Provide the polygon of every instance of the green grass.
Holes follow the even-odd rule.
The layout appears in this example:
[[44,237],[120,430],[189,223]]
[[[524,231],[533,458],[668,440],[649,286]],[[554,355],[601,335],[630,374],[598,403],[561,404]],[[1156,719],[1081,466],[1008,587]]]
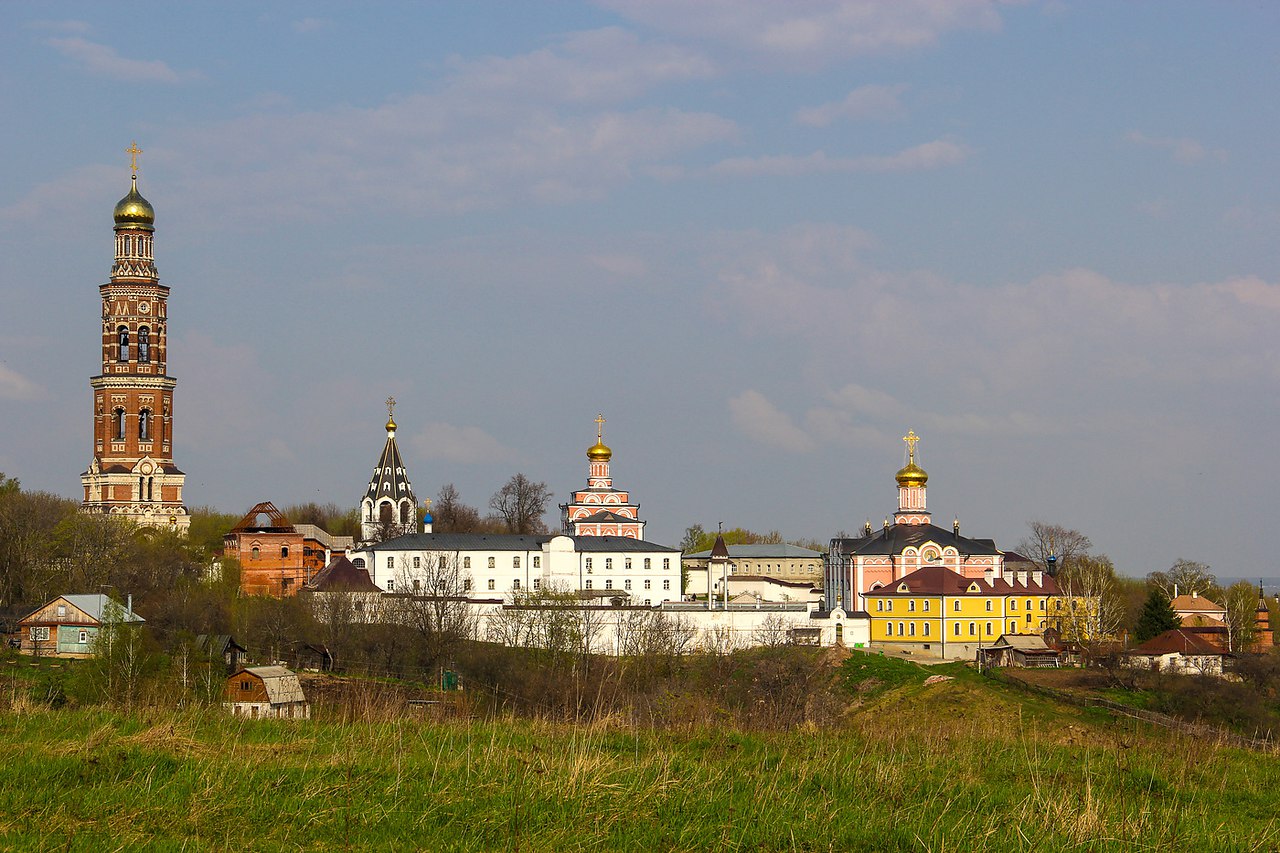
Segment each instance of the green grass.
[[579,726],[524,720],[365,723],[239,721],[214,711],[115,713],[96,709],[23,710],[0,714],[0,847],[61,850],[222,849],[653,850],[1270,850],[1280,846],[1280,761],[1060,706],[970,677],[924,687],[929,670],[889,658],[861,656],[844,667],[881,683],[837,725],[771,733],[750,733],[727,726],[656,732],[607,723]]

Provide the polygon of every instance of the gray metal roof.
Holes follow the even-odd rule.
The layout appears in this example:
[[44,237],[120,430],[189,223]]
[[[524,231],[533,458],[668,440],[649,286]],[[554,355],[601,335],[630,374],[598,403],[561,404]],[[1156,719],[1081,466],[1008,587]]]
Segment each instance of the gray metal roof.
[[277,704],[306,701],[298,676],[290,670],[281,666],[263,666],[243,669],[231,677],[235,679],[240,673],[248,673],[259,678],[263,683],[268,696],[268,700],[273,704]]
[[[68,594],[60,597],[99,622],[107,621],[122,622],[141,622],[146,621],[134,612],[127,612],[126,607],[105,594]],[[107,620],[103,618],[104,610],[107,615]]]
[[[789,559],[806,558],[817,559],[823,556],[822,552],[817,551],[790,544],[780,543],[772,544],[729,545],[727,548],[730,559]],[[699,559],[709,559],[711,555],[711,550],[705,550],[684,555],[688,558]]]
[[[373,544],[366,550],[379,551],[516,551],[540,552],[544,543],[562,534],[540,534],[532,535],[510,534],[450,533],[411,533]],[[565,536],[572,540],[578,552],[620,552],[661,551],[678,553],[679,549],[629,537],[609,536],[584,536]]]

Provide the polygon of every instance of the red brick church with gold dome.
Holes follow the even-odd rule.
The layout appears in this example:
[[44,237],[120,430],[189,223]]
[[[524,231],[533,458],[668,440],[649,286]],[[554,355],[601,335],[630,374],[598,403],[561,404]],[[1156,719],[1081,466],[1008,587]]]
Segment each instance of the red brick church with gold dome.
[[160,282],[153,254],[155,211],[137,188],[137,154],[142,152],[134,143],[127,152],[131,155],[132,186],[114,209],[115,255],[109,282],[99,286],[102,305],[101,372],[90,379],[93,396],[93,455],[88,469],[81,475],[83,490],[82,512],[127,519],[145,527],[165,527],[185,534],[190,525],[190,515],[182,500],[185,475],[173,461],[175,379],[167,373],[168,287]]

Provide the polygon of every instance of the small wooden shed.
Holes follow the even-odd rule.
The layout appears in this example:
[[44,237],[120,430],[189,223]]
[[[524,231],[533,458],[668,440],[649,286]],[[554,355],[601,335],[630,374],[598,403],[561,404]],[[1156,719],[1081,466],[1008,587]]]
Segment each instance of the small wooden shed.
[[261,718],[307,719],[310,715],[310,709],[297,674],[282,666],[263,666],[240,669],[228,678],[226,686],[226,705],[234,715]]

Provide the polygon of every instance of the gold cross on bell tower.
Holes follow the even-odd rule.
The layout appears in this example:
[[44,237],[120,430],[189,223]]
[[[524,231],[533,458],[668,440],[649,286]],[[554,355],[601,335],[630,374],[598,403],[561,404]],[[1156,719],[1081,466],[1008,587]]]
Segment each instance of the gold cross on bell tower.
[[131,159],[131,171],[136,178],[137,170],[137,156],[144,151],[137,146],[136,140],[134,140],[129,148],[125,149],[125,153],[129,154]]
[[394,397],[391,396],[390,395],[386,401],[386,405],[388,409],[388,415],[389,419],[393,419],[393,411],[395,406],[397,402]]
[[602,442],[603,429],[603,425],[606,421],[602,413],[599,413],[595,421],[597,423],[598,431],[597,437],[599,442]]
[[909,452],[909,462],[914,462],[914,454],[915,446],[920,439],[914,432],[913,430],[909,430],[907,435],[903,437],[903,441],[907,444]]

